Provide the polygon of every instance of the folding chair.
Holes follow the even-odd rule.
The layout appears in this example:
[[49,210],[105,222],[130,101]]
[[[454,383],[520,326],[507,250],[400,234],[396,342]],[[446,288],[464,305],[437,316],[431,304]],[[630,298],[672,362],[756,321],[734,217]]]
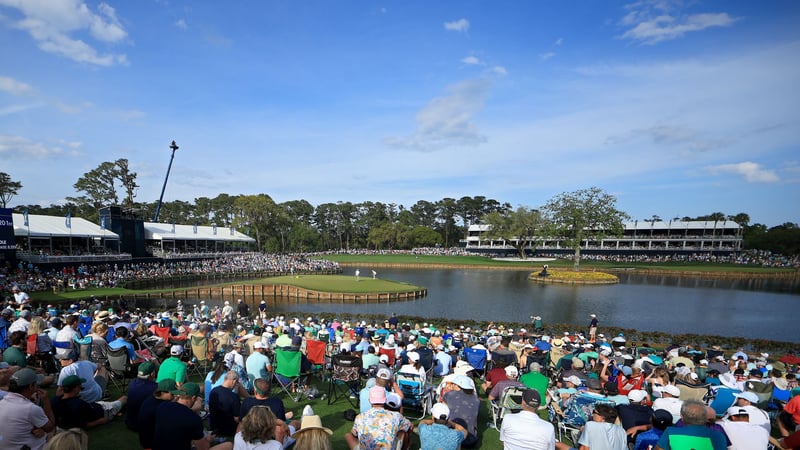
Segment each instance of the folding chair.
[[740,393],[739,390],[721,386],[719,387],[712,387],[711,391],[713,398],[709,405],[716,413],[717,417],[721,417],[725,415],[728,408],[732,406],[737,401],[733,394]]
[[298,351],[283,350],[279,348],[275,351],[276,365],[274,373],[277,383],[280,387],[290,398],[296,402],[300,400],[299,396],[295,397],[296,391],[300,388],[303,383],[303,377],[301,377],[301,369],[302,353]]
[[84,337],[76,340],[78,353],[78,360],[84,360],[93,361],[92,356],[92,344],[93,340],[92,336],[88,335]]
[[170,334],[171,329],[168,327],[164,327],[156,326],[153,330],[154,334],[163,340],[164,344],[168,344],[171,337],[171,332]]
[[547,408],[548,412],[549,421],[554,424],[556,431],[558,440],[563,442],[566,438],[572,442],[573,446],[577,444],[577,440],[581,431],[580,427],[576,427],[569,424],[564,416],[564,412],[560,406],[558,397],[552,397]]
[[680,381],[681,380],[676,380],[676,385],[680,391],[679,399],[683,401],[690,400],[698,400],[704,403],[709,395],[710,384],[694,385],[690,385]]
[[499,431],[503,417],[509,413],[516,413],[522,410],[522,402],[523,388],[515,386],[509,386],[504,389],[498,401],[493,401],[489,400],[490,408],[492,413],[493,427]]
[[464,347],[463,352],[466,360],[474,369],[474,373],[478,373],[483,380],[485,376],[485,370],[487,358],[487,351],[483,349],[475,349],[471,347]]
[[204,378],[207,371],[209,370],[210,362],[208,355],[208,340],[205,336],[190,335],[190,344],[193,356],[191,363],[188,367],[190,371],[199,375]]
[[[402,373],[396,374],[396,381],[403,394],[402,402],[405,416],[416,419],[421,419],[425,417],[431,409],[433,405],[433,395],[432,388],[426,385],[420,374]],[[419,417],[413,417],[407,413],[410,410],[415,410],[420,412]]]
[[394,367],[396,358],[396,350],[393,348],[378,347],[379,357],[383,355],[387,355],[388,359],[387,365],[390,367]]
[[127,390],[127,378],[131,371],[130,360],[126,347],[121,347],[117,349],[108,348],[108,372],[110,381],[119,389],[123,392]]
[[769,401],[772,397],[774,389],[774,383],[771,382],[767,383],[755,381],[745,381],[744,387],[746,392],[753,392],[759,399],[757,406],[759,409],[766,410]]
[[328,406],[341,398],[347,398],[352,407],[358,408],[356,399],[350,397],[356,397],[361,387],[360,371],[361,365],[361,360],[357,357],[345,354],[332,355],[331,361],[332,367],[329,380],[328,395]]
[[322,372],[323,382],[325,378],[326,356],[327,343],[323,341],[308,339],[306,343],[307,358],[312,365],[312,372]]
[[420,365],[425,369],[426,373],[426,379],[430,381],[433,377],[434,357],[433,351],[427,347],[421,347],[415,350],[420,356]]

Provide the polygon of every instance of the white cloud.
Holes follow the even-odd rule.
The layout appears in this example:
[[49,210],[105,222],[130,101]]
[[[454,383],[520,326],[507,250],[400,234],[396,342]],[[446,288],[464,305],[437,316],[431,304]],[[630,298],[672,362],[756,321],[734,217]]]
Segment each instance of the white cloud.
[[714,27],[726,27],[732,25],[740,19],[732,17],[727,13],[710,13],[684,14],[680,11],[676,11],[680,5],[666,0],[658,1],[643,1],[625,6],[629,11],[619,22],[624,27],[629,28],[620,38],[639,41],[644,44],[651,45],[664,41],[679,38],[690,32],[699,31]]
[[710,166],[705,169],[713,175],[722,174],[728,174],[741,175],[749,183],[771,183],[778,182],[779,178],[774,171],[765,169],[758,164],[748,161],[739,163]]
[[558,38],[554,43],[555,46],[561,46],[563,43],[563,38]]
[[0,0],[0,5],[18,10],[22,14],[22,18],[14,22],[14,27],[28,32],[43,51],[60,55],[76,61],[103,66],[110,66],[116,64],[128,64],[125,54],[100,54],[88,43],[71,35],[83,31],[88,31],[93,38],[104,43],[119,43],[126,38],[127,34],[117,17],[114,8],[105,3],[100,3],[97,8],[97,13],[91,11],[84,1],[76,0]]
[[480,59],[474,56],[469,56],[462,59],[461,62],[472,65],[477,65],[481,64],[481,63]]
[[29,94],[33,92],[33,88],[29,85],[25,83],[21,82],[9,77],[0,76],[0,91],[4,91],[14,95],[25,95]]
[[455,21],[449,22],[445,22],[444,25],[445,30],[451,31],[464,32],[468,31],[470,26],[470,22],[466,19],[462,18]]
[[557,54],[554,52],[547,52],[539,55],[540,59],[544,61],[545,61],[555,56]]
[[417,130],[413,135],[403,138],[391,137],[384,140],[386,144],[395,147],[403,147],[423,151],[431,151],[451,146],[474,146],[486,142],[486,137],[482,136],[477,127],[473,122],[474,116],[483,109],[486,98],[491,88],[491,82],[486,79],[475,79],[461,82],[447,88],[447,95],[433,99],[416,114]]
[[64,153],[62,149],[58,147],[49,147],[42,143],[30,141],[29,139],[20,136],[0,135],[0,156],[11,159],[16,158],[23,160],[33,157],[34,158],[42,159],[62,154]]
[[503,76],[507,75],[508,72],[507,71],[505,67],[501,66],[495,66],[492,68],[492,72],[498,75]]
[[185,31],[186,30],[188,29],[188,26],[185,20],[183,19],[178,19],[180,20],[176,21],[174,25],[178,28]]

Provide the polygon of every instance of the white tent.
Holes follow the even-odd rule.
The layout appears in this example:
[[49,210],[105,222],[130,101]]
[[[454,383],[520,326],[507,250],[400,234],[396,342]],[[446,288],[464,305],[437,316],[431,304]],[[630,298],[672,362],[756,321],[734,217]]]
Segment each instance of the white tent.
[[27,237],[36,238],[59,237],[92,238],[102,238],[111,240],[120,238],[117,234],[102,228],[98,225],[82,218],[76,217],[71,217],[69,221],[70,226],[68,228],[66,217],[29,214],[27,227],[25,224],[25,219],[23,214],[18,214],[14,213],[13,218],[14,232],[16,237]]

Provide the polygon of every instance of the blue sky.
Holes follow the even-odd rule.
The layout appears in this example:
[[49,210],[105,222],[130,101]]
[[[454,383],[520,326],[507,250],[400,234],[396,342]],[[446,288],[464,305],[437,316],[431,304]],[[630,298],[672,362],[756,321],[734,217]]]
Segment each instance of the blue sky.
[[637,219],[746,212],[754,222],[770,225],[800,221],[800,6],[796,1],[508,1],[163,1],[0,0],[0,169],[25,185],[12,204],[51,204],[76,194],[72,185],[84,173],[104,162],[127,157],[140,185],[137,201],[157,201],[169,159],[169,142],[179,143],[164,200],[191,200],[203,196],[267,193],[278,202],[304,198],[312,203],[378,201],[410,206],[418,200],[481,195],[514,205],[539,206],[558,193],[597,186],[618,197],[618,207]]

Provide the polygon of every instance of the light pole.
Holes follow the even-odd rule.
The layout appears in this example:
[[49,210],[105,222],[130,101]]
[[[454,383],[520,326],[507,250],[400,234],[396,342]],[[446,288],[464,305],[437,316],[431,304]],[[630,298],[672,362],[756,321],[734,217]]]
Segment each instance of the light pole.
[[162,204],[163,198],[169,175],[176,150],[179,148],[175,141],[173,140],[169,148],[172,150],[171,156],[161,193],[156,209],[154,217],[152,222],[157,222],[159,217],[160,209]]

